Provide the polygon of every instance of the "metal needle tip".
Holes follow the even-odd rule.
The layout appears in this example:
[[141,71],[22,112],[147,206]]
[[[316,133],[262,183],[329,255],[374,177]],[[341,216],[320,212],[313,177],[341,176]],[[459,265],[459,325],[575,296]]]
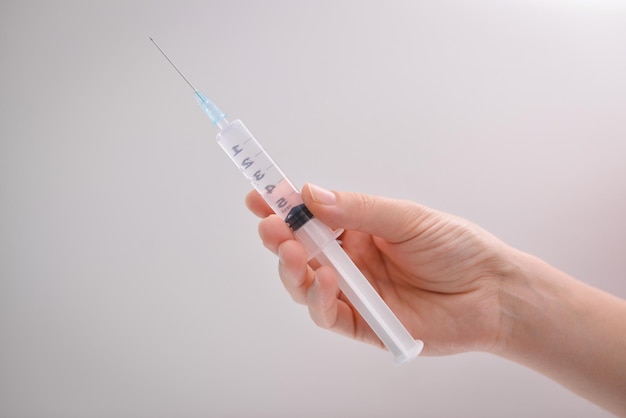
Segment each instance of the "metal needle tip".
[[198,91],[190,82],[180,70],[171,60],[168,56],[160,47],[152,37],[149,37],[150,40],[156,47],[167,60],[180,75],[185,81],[194,91],[194,92],[198,92]]

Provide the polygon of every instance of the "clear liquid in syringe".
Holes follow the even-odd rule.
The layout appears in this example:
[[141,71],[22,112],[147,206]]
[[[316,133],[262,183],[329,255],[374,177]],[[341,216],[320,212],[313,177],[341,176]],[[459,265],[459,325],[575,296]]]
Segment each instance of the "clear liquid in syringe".
[[263,197],[275,213],[285,218],[291,209],[303,203],[302,199],[298,190],[289,180],[243,124],[238,119],[229,123],[217,136],[217,141],[235,164]]

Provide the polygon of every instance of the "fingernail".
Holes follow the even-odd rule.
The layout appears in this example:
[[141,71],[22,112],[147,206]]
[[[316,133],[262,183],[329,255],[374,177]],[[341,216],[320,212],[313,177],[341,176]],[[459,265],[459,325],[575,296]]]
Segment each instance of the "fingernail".
[[307,296],[306,294],[307,299],[307,303],[311,303],[316,296],[317,292],[318,294],[319,286],[320,286],[318,281],[316,277],[307,291]]
[[277,249],[276,254],[278,257],[279,266],[280,266],[284,265],[281,248],[282,246],[283,245],[279,245]]
[[314,201],[323,205],[331,206],[336,204],[336,195],[332,192],[315,185],[309,184],[311,195]]

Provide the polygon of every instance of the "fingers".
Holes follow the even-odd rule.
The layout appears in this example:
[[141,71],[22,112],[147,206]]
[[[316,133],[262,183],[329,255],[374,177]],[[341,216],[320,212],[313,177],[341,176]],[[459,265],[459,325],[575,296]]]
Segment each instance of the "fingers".
[[428,214],[428,209],[416,203],[408,201],[391,199],[378,196],[349,192],[332,192],[310,184],[306,184],[301,192],[307,208],[318,218],[332,228],[343,228],[347,230],[355,230],[381,237],[391,242],[403,242],[418,233],[418,227],[422,221]]
[[343,297],[338,286],[338,279],[336,271],[332,267],[323,266],[314,271],[307,263],[308,256],[301,244],[292,239],[283,242],[278,246],[279,266],[279,275],[284,286],[293,299],[297,302],[308,306],[310,316],[316,325],[322,328],[329,329],[340,334],[382,347],[382,343],[363,319]]
[[284,242],[288,240],[294,240],[294,236],[293,233],[289,227],[279,216],[272,214],[261,220],[258,227],[258,232],[264,246],[269,250],[275,254],[278,254],[278,247]]
[[258,216],[263,217],[258,226],[259,235],[265,247],[279,257],[279,275],[285,288],[295,301],[302,304],[306,303],[306,296],[313,279],[314,274],[308,263],[308,256],[302,245],[295,241],[293,233],[287,224],[279,216],[275,215],[257,192],[253,190],[246,196],[246,204],[250,210]]
[[[344,298],[338,288],[336,271],[330,267],[321,267],[316,263],[308,264],[308,255],[301,244],[296,241],[290,228],[265,202],[256,190],[252,190],[246,197],[245,201],[248,208],[256,215],[262,218],[258,230],[264,246],[279,256],[279,274],[284,287],[296,302],[308,305],[310,316],[317,325],[344,335],[381,346],[382,344],[362,318]],[[330,226],[359,230],[381,236],[403,240],[398,233],[402,228],[387,220],[391,217],[402,220],[406,215],[397,215],[407,203],[354,193],[328,192],[307,184],[302,192],[305,203],[313,213]],[[379,220],[372,225],[372,217]]]
[[336,278],[332,269],[325,267],[321,267],[317,272],[316,276],[306,296],[306,300],[309,308],[309,313],[315,324],[323,328],[332,328],[337,324],[339,299],[338,300],[339,291]]
[[279,256],[279,275],[285,289],[296,302],[308,305],[310,316],[317,325],[323,328],[330,329],[341,334],[380,346],[381,343],[364,321],[343,298],[340,294],[335,270],[327,266],[318,268],[317,263],[313,263],[313,268],[308,262],[308,255],[301,244],[295,240],[293,234],[285,222],[276,215],[272,215],[259,222],[259,233],[265,246]]
[[347,303],[341,294],[338,285],[336,272],[328,266],[324,266],[317,270],[316,274],[307,294],[306,300],[309,310],[310,315],[315,324],[322,328],[329,329],[340,334],[368,343],[378,346],[382,348],[383,344],[359,314],[354,309],[351,305]]
[[355,324],[357,323],[355,314],[350,306],[339,298],[340,292],[338,287],[336,273],[332,268],[325,266],[315,271],[307,265],[307,255],[302,246],[294,240],[287,240],[280,245],[278,250],[279,260],[279,275],[284,286],[295,301],[308,306],[310,316],[316,325],[352,337],[357,335]]
[[313,281],[314,274],[311,268],[308,264],[308,255],[301,244],[295,241],[293,234],[285,222],[276,215],[272,215],[260,221],[259,228],[259,234],[263,242],[264,246],[279,257],[279,264],[278,268],[280,278],[285,288],[295,301],[302,304],[306,303],[306,295]]
[[267,204],[259,194],[256,190],[251,190],[247,195],[245,199],[246,205],[250,211],[260,218],[264,218],[274,213],[272,209]]
[[[341,228],[360,231],[381,237],[391,242],[401,242],[419,233],[419,225],[428,217],[432,215],[432,211],[414,202],[351,192],[331,192],[314,185],[306,184],[302,191],[302,197],[307,207],[315,216],[334,229]],[[247,207],[256,215],[263,219],[274,213],[256,190],[252,190],[245,198]]]
[[289,240],[284,242],[280,245],[278,253],[279,257],[279,276],[285,288],[295,301],[302,304],[306,304],[307,300],[307,294],[314,280],[314,272],[307,263],[308,256],[302,246],[297,242],[293,240]]

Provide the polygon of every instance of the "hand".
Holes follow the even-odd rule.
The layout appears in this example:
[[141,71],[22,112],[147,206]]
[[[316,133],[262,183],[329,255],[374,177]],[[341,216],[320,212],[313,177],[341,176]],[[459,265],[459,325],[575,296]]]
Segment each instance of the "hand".
[[[425,343],[423,354],[440,355],[473,350],[493,351],[498,349],[505,324],[500,292],[503,279],[517,270],[512,262],[514,250],[476,226],[462,219],[435,211],[412,202],[347,192],[331,192],[307,184],[302,191],[303,201],[314,215],[333,229],[343,228],[347,231],[341,236],[343,247],[411,334]],[[311,317],[318,325],[357,339],[382,346],[381,342],[338,289],[336,272],[330,267],[321,267],[315,262],[307,263],[307,255],[283,220],[274,214],[254,190],[247,196],[246,203],[250,210],[263,219],[259,226],[259,232],[265,246],[279,256],[279,273],[284,285],[295,301],[308,305]]]
[[[415,339],[424,340],[423,354],[442,355],[474,350],[488,351],[535,369],[577,393],[620,416],[626,416],[626,320],[626,301],[580,282],[539,259],[511,248],[480,228],[462,219],[424,207],[416,203],[355,193],[332,192],[307,184],[302,191],[304,203],[314,215],[333,229],[344,228],[343,247]],[[279,256],[279,274],[287,290],[297,302],[307,304],[312,318],[318,325],[382,347],[382,343],[340,292],[334,269],[312,262],[307,264],[307,255],[283,220],[277,217],[254,190],[247,197],[246,202],[251,211],[263,218],[259,226],[259,233],[266,247]]]

